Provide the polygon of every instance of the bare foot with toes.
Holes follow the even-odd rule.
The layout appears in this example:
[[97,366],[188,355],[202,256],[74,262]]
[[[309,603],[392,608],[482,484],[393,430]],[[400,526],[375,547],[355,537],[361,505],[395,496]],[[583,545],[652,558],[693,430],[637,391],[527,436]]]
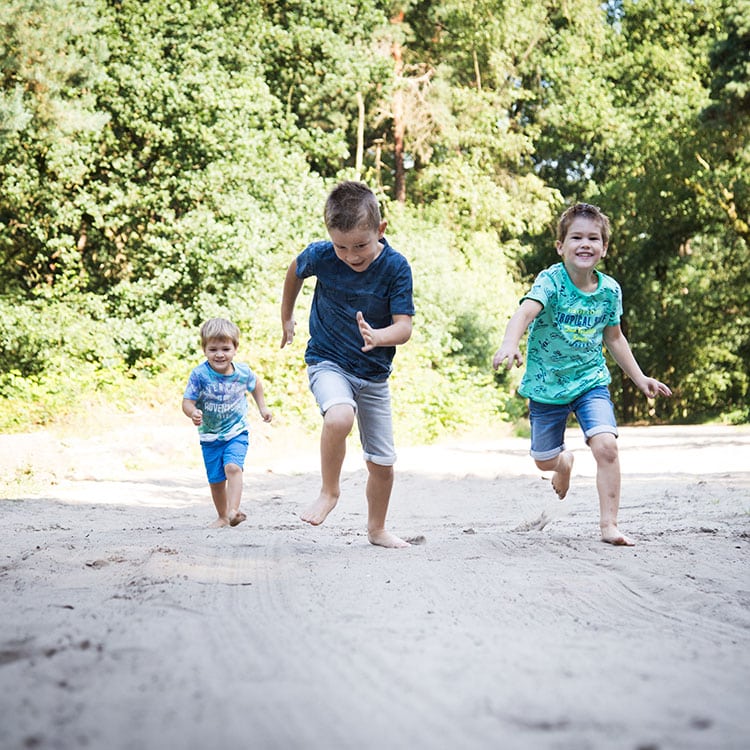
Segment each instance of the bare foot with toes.
[[569,451],[563,451],[558,458],[558,469],[552,474],[551,483],[560,500],[564,499],[569,489],[574,458],[573,454]]
[[383,529],[380,530],[368,532],[368,539],[371,544],[388,548],[404,548],[412,545],[408,542]]
[[601,533],[603,542],[617,546],[635,546],[635,542],[620,532],[616,524],[610,524],[608,525],[602,526]]
[[312,525],[318,525],[322,524],[338,502],[338,498],[322,494],[301,514],[300,519]]

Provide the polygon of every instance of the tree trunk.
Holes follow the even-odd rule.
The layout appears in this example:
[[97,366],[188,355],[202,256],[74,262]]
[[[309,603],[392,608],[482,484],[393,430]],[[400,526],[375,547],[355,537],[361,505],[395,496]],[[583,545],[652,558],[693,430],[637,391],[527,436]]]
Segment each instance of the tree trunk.
[[[391,53],[394,60],[394,88],[392,108],[393,118],[394,152],[394,192],[396,200],[402,203],[406,201],[404,158],[404,140],[405,132],[404,109],[404,96],[402,84],[403,70],[403,58],[401,44],[395,39],[391,47]],[[391,19],[393,23],[402,23],[404,16],[403,11]]]

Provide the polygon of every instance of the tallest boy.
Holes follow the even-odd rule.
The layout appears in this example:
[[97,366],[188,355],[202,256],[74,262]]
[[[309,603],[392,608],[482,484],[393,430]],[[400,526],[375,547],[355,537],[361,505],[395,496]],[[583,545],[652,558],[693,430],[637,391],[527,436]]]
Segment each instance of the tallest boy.
[[290,265],[285,278],[281,310],[283,331],[282,348],[294,338],[294,305],[306,277],[317,277],[309,321],[310,336],[305,355],[311,389],[323,417],[321,437],[321,488],[319,496],[300,517],[312,525],[320,525],[336,505],[340,494],[340,476],[346,449],[346,440],[356,416],[367,469],[368,539],[372,544],[387,547],[405,547],[410,545],[384,528],[393,484],[395,455],[388,379],[396,346],[405,343],[411,336],[414,311],[411,268],[405,258],[393,249],[384,237],[386,221],[382,220],[376,196],[364,183],[346,181],[334,188],[326,200],[324,218],[330,240],[311,243]]

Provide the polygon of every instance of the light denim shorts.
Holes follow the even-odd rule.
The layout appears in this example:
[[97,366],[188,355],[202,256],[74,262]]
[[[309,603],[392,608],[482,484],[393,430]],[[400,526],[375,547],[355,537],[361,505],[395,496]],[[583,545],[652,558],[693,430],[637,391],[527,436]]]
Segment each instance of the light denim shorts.
[[244,470],[244,462],[248,451],[249,439],[249,433],[245,431],[228,440],[217,440],[209,442],[202,442],[201,447],[209,484],[221,483],[227,479],[224,468],[226,464],[232,463]]
[[333,362],[325,361],[307,366],[310,388],[323,415],[334,405],[345,404],[351,405],[356,414],[359,434],[365,460],[379,465],[390,466],[396,462],[396,456],[393,436],[390,393],[388,381],[378,382],[359,378],[347,372]]
[[546,404],[529,399],[529,409],[531,429],[531,446],[530,455],[537,460],[546,460],[554,458],[565,449],[564,438],[567,420],[570,413],[574,413],[587,441],[595,435],[603,433],[618,435],[614,411],[608,388],[604,386],[598,386],[584,393],[568,404]]

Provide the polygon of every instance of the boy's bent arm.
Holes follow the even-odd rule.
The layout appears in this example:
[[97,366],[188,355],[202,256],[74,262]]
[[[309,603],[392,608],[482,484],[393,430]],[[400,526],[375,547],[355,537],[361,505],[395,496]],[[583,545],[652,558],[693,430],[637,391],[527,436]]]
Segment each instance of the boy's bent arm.
[[396,346],[407,342],[411,336],[412,330],[412,316],[403,314],[393,316],[391,325],[384,328],[374,329],[368,324],[361,312],[357,312],[357,320],[364,344],[361,351],[366,352],[381,346]]
[[266,405],[264,395],[262,383],[260,379],[256,377],[256,383],[252,392],[252,396],[255,402],[261,416],[264,422],[270,422],[272,419],[272,414]]
[[514,363],[518,366],[522,366],[523,358],[519,346],[522,337],[531,323],[541,311],[543,307],[541,303],[532,299],[525,299],[508,322],[502,344],[494,355],[492,364],[494,369],[498,369],[505,360],[507,360],[507,369],[511,369]]
[[189,399],[183,399],[182,404],[182,412],[196,425],[200,425],[202,421],[202,411],[196,408],[196,401]]
[[303,285],[304,280],[296,277],[297,263],[295,259],[290,265],[287,271],[283,288],[281,308],[281,315],[283,332],[281,344],[281,349],[287,344],[293,343],[295,324],[294,315],[294,307],[296,300]]
[[671,391],[668,386],[661,382],[644,374],[634,356],[627,340],[619,325],[609,326],[604,329],[603,336],[606,347],[622,370],[646,396],[652,398],[658,395],[671,396]]

